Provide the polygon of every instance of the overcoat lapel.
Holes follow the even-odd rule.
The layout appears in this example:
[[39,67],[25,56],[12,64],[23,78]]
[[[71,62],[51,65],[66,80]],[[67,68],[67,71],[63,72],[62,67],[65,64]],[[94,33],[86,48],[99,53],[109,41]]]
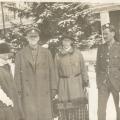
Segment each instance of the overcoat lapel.
[[45,56],[43,51],[42,50],[40,44],[38,47],[37,55],[36,58],[37,56],[36,61],[35,63],[32,56],[32,52],[29,47],[30,46],[27,46],[24,52],[26,52],[24,54],[26,58],[31,65],[35,72],[36,67],[38,66],[42,59],[43,61],[45,59],[44,55]]
[[35,67],[32,55],[32,51],[30,50],[29,46],[27,46],[24,52],[24,56],[34,69],[34,67]]
[[44,54],[42,50],[40,44],[38,47],[38,52],[36,62],[36,68],[41,61],[42,60],[44,59]]

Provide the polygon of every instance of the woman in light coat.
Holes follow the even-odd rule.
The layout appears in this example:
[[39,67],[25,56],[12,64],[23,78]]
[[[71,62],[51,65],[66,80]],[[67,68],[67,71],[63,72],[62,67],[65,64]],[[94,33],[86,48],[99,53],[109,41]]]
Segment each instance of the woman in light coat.
[[86,100],[85,97],[84,87],[88,85],[88,76],[85,65],[83,57],[80,51],[72,46],[73,40],[72,42],[72,38],[68,37],[65,36],[62,40],[62,48],[58,54],[56,54],[55,59],[56,72],[58,83],[58,96],[59,104],[58,102],[59,118],[61,120],[87,120],[86,112],[85,105],[87,101],[84,100]]

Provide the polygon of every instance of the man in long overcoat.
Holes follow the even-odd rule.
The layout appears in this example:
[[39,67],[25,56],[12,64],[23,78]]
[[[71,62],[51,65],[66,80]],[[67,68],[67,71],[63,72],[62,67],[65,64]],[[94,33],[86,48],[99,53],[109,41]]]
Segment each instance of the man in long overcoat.
[[16,80],[19,96],[20,101],[21,99],[21,104],[23,109],[24,115],[24,120],[51,120],[52,118],[51,96],[51,92],[55,90],[56,88],[56,84],[55,80],[54,69],[53,60],[51,55],[49,51],[45,48],[43,48],[38,44],[40,36],[39,35],[39,30],[36,28],[31,28],[26,31],[27,34],[26,37],[29,44],[26,47],[19,51],[17,55],[16,54],[15,67],[15,82]]
[[105,43],[99,46],[97,56],[96,71],[96,75],[98,90],[98,120],[106,120],[106,109],[107,103],[110,93],[112,93],[114,101],[117,114],[117,120],[120,120],[119,115],[119,100],[120,82],[120,43],[116,41],[115,36],[115,28],[111,24],[107,24],[103,26],[103,37],[105,41]]

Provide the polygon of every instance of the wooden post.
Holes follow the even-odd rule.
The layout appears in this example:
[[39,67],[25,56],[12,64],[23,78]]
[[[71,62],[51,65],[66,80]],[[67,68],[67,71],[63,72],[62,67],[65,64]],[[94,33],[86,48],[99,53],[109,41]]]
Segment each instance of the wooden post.
[[1,4],[2,16],[3,25],[4,37],[5,35],[5,26],[4,13],[3,6],[3,2],[1,2]]
[[[110,23],[110,21],[109,12],[107,11],[101,11],[100,14],[101,26],[102,29],[102,26],[108,23]],[[102,39],[103,41],[102,41],[104,44],[103,34],[103,32],[101,28],[102,34]]]
[[109,12],[107,11],[101,11],[100,13],[101,25],[101,26],[106,24],[109,23],[110,23],[110,21]]

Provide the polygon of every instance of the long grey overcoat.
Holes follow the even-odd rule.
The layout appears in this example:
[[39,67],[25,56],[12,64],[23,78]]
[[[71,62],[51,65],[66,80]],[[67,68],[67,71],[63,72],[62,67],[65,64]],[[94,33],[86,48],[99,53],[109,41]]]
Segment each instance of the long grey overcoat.
[[54,68],[53,61],[52,57],[50,53],[47,49],[43,48],[40,45],[39,47],[36,63],[37,64],[34,64],[30,47],[28,46],[24,48],[16,55],[15,66],[16,64],[15,71],[15,80],[17,85],[18,91],[20,97],[23,110],[24,114],[24,119],[27,120],[51,120],[52,118],[51,98],[51,91],[52,89],[56,89],[56,85],[54,72]]

